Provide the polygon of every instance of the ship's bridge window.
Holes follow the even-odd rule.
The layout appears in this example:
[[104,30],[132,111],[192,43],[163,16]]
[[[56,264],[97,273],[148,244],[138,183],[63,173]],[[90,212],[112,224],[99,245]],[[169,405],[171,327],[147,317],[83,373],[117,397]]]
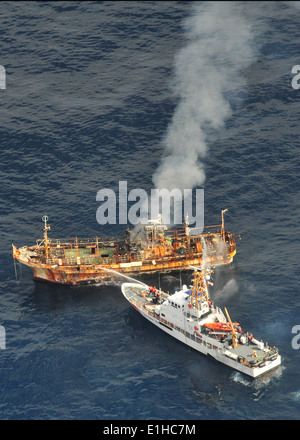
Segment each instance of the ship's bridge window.
[[171,301],[171,305],[176,308],[180,308],[180,304],[179,306],[178,304]]

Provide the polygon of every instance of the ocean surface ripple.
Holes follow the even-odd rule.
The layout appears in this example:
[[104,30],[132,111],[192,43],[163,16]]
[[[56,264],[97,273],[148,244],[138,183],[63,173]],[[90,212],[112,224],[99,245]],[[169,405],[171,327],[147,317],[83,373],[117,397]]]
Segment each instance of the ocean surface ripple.
[[[96,192],[102,188],[118,189],[118,181],[127,180],[129,190],[135,188],[151,189],[153,174],[165,152],[162,143],[178,103],[173,86],[175,60],[178,53],[187,43],[182,23],[193,13],[193,2],[105,2],[3,2],[0,6],[1,51],[0,62],[6,68],[6,89],[0,90],[0,206],[1,212],[0,283],[1,293],[0,324],[6,329],[6,349],[1,350],[0,377],[1,390],[0,419],[200,420],[210,419],[300,419],[300,351],[292,348],[292,327],[300,324],[299,284],[300,154],[299,141],[300,91],[292,88],[292,66],[299,64],[299,36],[300,8],[293,2],[242,2],[239,6],[244,19],[250,25],[256,50],[255,59],[241,72],[244,86],[223,90],[232,110],[221,128],[207,127],[208,152],[205,158],[205,225],[219,223],[221,210],[227,208],[226,227],[241,238],[233,265],[217,270],[211,294],[221,307],[227,306],[232,317],[253,333],[279,348],[283,365],[270,376],[252,381],[190,349],[152,326],[129,306],[118,287],[95,287],[72,289],[33,282],[31,270],[22,268],[22,282],[16,284],[11,244],[21,245],[32,244],[42,236],[42,217],[46,212],[50,219],[52,237],[124,234],[123,225],[100,226],[96,220]],[[178,273],[161,277],[162,286],[170,291],[179,285]]]

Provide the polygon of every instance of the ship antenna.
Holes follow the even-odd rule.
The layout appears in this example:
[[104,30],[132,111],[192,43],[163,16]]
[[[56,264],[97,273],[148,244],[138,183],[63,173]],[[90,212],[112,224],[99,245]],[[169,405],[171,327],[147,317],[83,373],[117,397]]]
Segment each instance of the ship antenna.
[[232,333],[232,344],[233,348],[236,348],[238,344],[237,341],[237,333],[233,326],[232,322],[226,307],[224,307],[227,317],[228,320],[231,327]]

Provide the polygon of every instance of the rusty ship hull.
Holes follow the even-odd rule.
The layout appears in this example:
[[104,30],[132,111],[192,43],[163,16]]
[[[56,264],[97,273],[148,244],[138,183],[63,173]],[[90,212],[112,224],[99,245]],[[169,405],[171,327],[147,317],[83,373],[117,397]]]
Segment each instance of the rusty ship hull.
[[231,263],[236,252],[236,243],[234,235],[224,229],[224,221],[222,215],[222,225],[217,225],[206,228],[219,229],[197,235],[191,235],[187,223],[183,229],[174,231],[168,231],[165,225],[158,224],[146,226],[143,238],[133,239],[128,234],[123,238],[115,238],[111,237],[87,239],[49,239],[48,234],[49,226],[45,220],[44,239],[37,240],[36,245],[19,247],[13,246],[13,256],[16,261],[29,267],[33,270],[33,279],[39,281],[45,281],[64,285],[77,286],[81,285],[119,283],[127,276],[183,270],[189,270],[191,266],[200,266],[205,256],[211,266],[223,265]]

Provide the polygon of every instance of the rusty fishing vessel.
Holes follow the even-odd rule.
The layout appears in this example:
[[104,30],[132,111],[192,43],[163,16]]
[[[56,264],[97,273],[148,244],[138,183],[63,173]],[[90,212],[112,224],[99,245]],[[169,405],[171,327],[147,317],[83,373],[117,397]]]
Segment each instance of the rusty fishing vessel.
[[16,270],[16,261],[32,268],[34,275],[34,280],[46,281],[66,285],[105,284],[120,282],[122,275],[138,275],[147,273],[164,272],[179,270],[188,270],[190,265],[200,265],[203,257],[203,239],[210,262],[213,266],[231,263],[236,252],[236,241],[233,234],[225,230],[224,219],[224,213],[228,210],[222,210],[222,225],[207,226],[202,234],[194,235],[195,230],[191,229],[187,217],[183,229],[169,230],[161,221],[161,216],[156,220],[149,220],[149,224],[145,225],[137,235],[128,229],[123,237],[98,237],[87,239],[81,239],[77,237],[70,239],[57,239],[49,238],[48,232],[50,228],[47,215],[43,217],[44,225],[44,237],[37,240],[35,245],[18,247],[13,245],[13,256]]

